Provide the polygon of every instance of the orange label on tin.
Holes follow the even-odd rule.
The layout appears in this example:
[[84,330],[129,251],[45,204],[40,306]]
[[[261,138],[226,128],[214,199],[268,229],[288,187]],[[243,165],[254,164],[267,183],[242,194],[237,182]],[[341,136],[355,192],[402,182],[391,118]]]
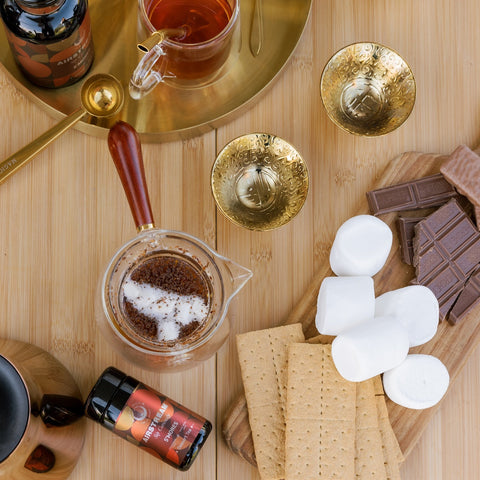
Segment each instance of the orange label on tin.
[[167,459],[177,465],[181,465],[206,421],[181,405],[141,384],[131,395],[116,422],[114,429],[115,433],[138,445],[150,453],[162,459]]

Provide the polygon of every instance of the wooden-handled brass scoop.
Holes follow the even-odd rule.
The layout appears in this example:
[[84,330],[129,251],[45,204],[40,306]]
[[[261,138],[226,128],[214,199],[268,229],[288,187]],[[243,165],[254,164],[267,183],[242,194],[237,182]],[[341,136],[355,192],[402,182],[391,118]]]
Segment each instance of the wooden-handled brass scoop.
[[36,139],[0,163],[0,184],[4,181],[46,147],[54,140],[79,121],[86,114],[97,117],[107,117],[115,114],[122,108],[124,96],[123,88],[119,81],[113,76],[106,74],[97,74],[90,77],[84,82],[81,92],[81,107],[69,115],[55,126],[48,130]]

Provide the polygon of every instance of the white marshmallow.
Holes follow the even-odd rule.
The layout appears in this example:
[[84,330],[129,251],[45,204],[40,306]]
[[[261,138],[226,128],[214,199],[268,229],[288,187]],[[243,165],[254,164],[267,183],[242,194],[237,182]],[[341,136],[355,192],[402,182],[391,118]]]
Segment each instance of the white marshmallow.
[[385,293],[377,298],[375,302],[375,316],[391,316],[404,325],[408,332],[410,347],[418,346],[432,339],[437,330],[439,321],[439,305],[437,299],[431,290],[427,287],[419,285],[413,285]]
[[409,343],[407,331],[398,321],[388,317],[379,317],[371,321],[356,326],[337,336],[332,343],[332,358],[339,373],[347,380],[357,382],[366,380],[395,367],[404,361],[408,353]]
[[330,253],[330,264],[332,271],[337,275],[342,276],[357,276],[362,275],[373,276],[382,268],[386,261],[391,248],[393,235],[391,230],[387,224],[381,220],[371,215],[359,215],[351,218],[341,225],[336,234]]
[[317,301],[317,309],[315,321],[316,327],[319,333],[327,335],[336,335],[360,323],[373,320],[375,308],[375,299],[373,278],[366,276],[353,276],[351,277],[326,277],[323,281],[320,288]]
[[416,354],[412,354],[407,356],[406,360],[393,369],[384,373],[383,378],[383,382],[385,393],[393,402],[410,409],[423,409],[428,408],[438,403],[447,391],[449,383],[449,374],[447,369],[443,363],[437,358],[430,355]]

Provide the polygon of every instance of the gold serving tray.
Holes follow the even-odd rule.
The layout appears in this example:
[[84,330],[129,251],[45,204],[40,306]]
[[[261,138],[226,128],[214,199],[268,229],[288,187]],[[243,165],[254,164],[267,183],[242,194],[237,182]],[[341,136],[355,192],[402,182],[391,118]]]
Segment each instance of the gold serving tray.
[[[158,142],[184,139],[205,133],[220,126],[242,112],[271,84],[290,58],[302,34],[310,12],[311,0],[263,0],[264,38],[259,56],[253,56],[249,47],[249,38],[255,0],[241,0],[241,26],[242,40],[239,58],[225,76],[212,85],[201,89],[181,90],[165,85],[160,85],[148,96],[140,100],[132,100],[128,94],[128,82],[139,58],[137,48],[137,0],[89,0],[95,51],[95,61],[88,75],[96,73],[110,73],[118,78],[126,90],[125,104],[119,118],[133,125],[145,142]],[[10,52],[4,29],[0,27],[0,61],[3,67],[11,76],[19,89],[53,116],[59,119],[80,107],[80,92],[82,81],[68,87],[53,90],[36,87],[23,77]],[[85,133],[104,138],[110,126],[109,120],[86,117],[74,127]]]

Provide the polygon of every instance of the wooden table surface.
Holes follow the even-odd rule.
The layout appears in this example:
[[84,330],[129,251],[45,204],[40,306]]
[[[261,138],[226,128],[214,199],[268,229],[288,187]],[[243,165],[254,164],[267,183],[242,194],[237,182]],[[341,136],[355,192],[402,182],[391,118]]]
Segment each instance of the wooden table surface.
[[[94,293],[97,280],[116,248],[135,235],[135,228],[105,141],[71,130],[0,187],[0,336],[31,342],[49,351],[71,371],[85,397],[99,374],[112,364],[214,421],[216,429],[188,474],[178,472],[89,421],[84,450],[71,479],[131,480],[166,479],[224,480],[259,479],[255,469],[225,448],[220,431],[221,420],[230,403],[242,389],[234,339],[236,333],[280,325],[302,294],[319,265],[325,262],[337,227],[357,210],[357,205],[390,159],[407,150],[448,153],[461,143],[474,147],[480,142],[480,2],[474,0],[315,0],[306,30],[287,68],[251,109],[223,127],[194,139],[161,144],[143,144],[143,150],[153,209],[159,227],[184,231],[200,237],[221,253],[252,269],[255,275],[230,306],[231,336],[215,357],[202,366],[183,373],[158,375],[132,366],[114,352],[98,331],[94,316]],[[302,212],[286,226],[269,233],[250,232],[234,225],[217,212],[209,187],[210,170],[217,151],[237,135],[259,131],[275,134],[294,144],[308,163],[312,187]],[[411,117],[396,131],[381,138],[360,138],[341,131],[328,120],[319,95],[319,81],[324,65],[334,52],[351,42],[373,40],[394,48],[409,62],[417,80],[417,101]],[[404,480],[473,480],[480,476],[480,408],[480,352],[477,348],[401,471]],[[6,74],[0,71],[0,105],[1,157],[6,158],[56,122],[18,90]]]

